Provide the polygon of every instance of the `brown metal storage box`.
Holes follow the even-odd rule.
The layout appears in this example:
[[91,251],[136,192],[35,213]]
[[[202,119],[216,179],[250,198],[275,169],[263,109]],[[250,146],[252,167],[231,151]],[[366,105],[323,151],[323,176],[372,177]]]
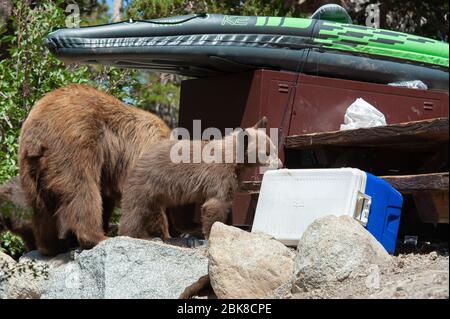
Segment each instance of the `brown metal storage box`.
[[[346,109],[356,98],[363,98],[384,113],[389,124],[448,116],[448,92],[440,91],[428,91],[394,87],[385,85],[307,75],[280,71],[258,70],[254,71],[211,78],[196,79],[183,81],[181,88],[179,126],[192,130],[192,121],[198,119],[202,121],[202,130],[208,127],[216,127],[220,129],[251,126],[263,115],[267,116],[269,127],[278,128],[283,127],[283,135],[289,135],[338,130],[343,121]],[[251,224],[255,202],[251,200],[250,195],[238,195],[232,213],[232,224],[236,226],[247,226]],[[261,176],[256,171],[245,179],[249,180],[259,180]],[[284,160],[284,151],[280,148],[280,157]],[[286,114],[282,124],[283,114]]]

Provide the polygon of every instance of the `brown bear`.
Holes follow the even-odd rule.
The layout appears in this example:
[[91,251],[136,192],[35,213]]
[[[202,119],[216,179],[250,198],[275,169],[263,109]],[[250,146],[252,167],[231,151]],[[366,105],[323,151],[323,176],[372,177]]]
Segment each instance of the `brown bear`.
[[[221,139],[210,141],[197,141],[201,154],[195,161],[195,141],[185,140],[170,140],[161,142],[142,154],[129,176],[124,189],[121,207],[122,213],[119,225],[119,235],[141,238],[159,237],[166,239],[170,237],[166,213],[166,208],[174,207],[194,203],[201,204],[201,219],[203,235],[208,238],[213,222],[218,221],[224,222],[232,205],[233,199],[245,170],[257,166],[271,166],[278,169],[281,165],[275,146],[262,128],[266,126],[267,121],[264,116],[254,127],[234,132]],[[186,150],[187,154],[186,161],[177,159],[180,150]]]
[[53,255],[66,250],[71,246],[78,244],[83,248],[89,249],[105,238],[110,216],[123,191],[123,186],[131,167],[142,152],[150,149],[152,143],[169,137],[170,131],[167,125],[157,116],[149,112],[127,105],[107,94],[89,86],[74,84],[56,90],[47,94],[35,104],[23,125],[19,143],[19,161],[21,184],[28,201],[34,212],[32,218],[36,244],[40,252],[47,255]]
[[0,186],[0,233],[4,231],[8,230],[22,238],[28,251],[36,249],[36,247],[30,218],[31,216],[31,210],[28,204],[24,193],[20,185],[20,180],[17,176]]

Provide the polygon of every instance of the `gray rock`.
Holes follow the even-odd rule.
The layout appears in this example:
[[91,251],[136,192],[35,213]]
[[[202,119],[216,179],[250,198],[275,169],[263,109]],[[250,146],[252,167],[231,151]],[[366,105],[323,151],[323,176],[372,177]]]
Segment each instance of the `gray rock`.
[[321,288],[325,285],[343,281],[350,277],[361,276],[367,276],[367,271],[374,267],[388,264],[391,260],[390,256],[376,239],[362,226],[350,216],[327,216],[318,219],[307,228],[299,242],[297,256],[295,260],[295,269],[294,273],[295,279],[292,291],[294,293],[309,291]]
[[276,289],[291,282],[293,270],[294,252],[268,235],[261,233],[251,233],[217,222],[212,227],[209,239],[209,270],[211,285],[218,298],[262,298],[275,293]]
[[8,299],[9,295],[9,292],[11,288],[11,280],[8,278],[10,269],[14,268],[16,264],[16,262],[13,258],[6,254],[2,252],[0,252],[0,299]]
[[83,251],[71,262],[59,268],[50,274],[49,280],[44,284],[42,298],[118,298],[184,298],[189,297],[208,283],[207,270],[208,261],[205,254],[197,250],[177,247],[155,242],[124,237],[116,237],[102,242],[92,249]]
[[10,256],[0,251],[0,266],[4,264],[7,265],[11,264],[14,265],[16,264],[16,261]]
[[19,260],[19,263],[26,263],[31,261],[39,265],[45,266],[49,272],[59,267],[68,263],[69,262],[74,260],[74,254],[76,254],[76,251],[72,251],[58,255],[53,257],[47,256],[42,255],[38,250],[33,250],[22,255]]
[[36,264],[32,261],[27,261],[22,263],[18,263],[8,255],[0,252],[0,299],[35,299],[40,297],[40,289],[42,281],[45,280],[47,274],[47,270],[45,266]]
[[291,294],[292,286],[292,281],[290,281],[282,285],[263,298],[264,299],[291,299],[292,297],[292,292]]

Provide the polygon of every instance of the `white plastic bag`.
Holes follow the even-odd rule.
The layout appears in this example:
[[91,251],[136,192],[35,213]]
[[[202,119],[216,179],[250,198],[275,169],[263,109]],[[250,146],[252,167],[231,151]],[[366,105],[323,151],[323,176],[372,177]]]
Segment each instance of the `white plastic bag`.
[[428,86],[423,82],[419,80],[413,80],[411,81],[403,81],[388,83],[389,86],[403,87],[417,89],[427,90],[428,88]]
[[362,98],[358,98],[347,108],[344,119],[344,124],[341,125],[340,130],[345,130],[361,128],[373,127],[378,126],[382,126],[387,124],[384,114],[382,113],[372,105],[367,102]]

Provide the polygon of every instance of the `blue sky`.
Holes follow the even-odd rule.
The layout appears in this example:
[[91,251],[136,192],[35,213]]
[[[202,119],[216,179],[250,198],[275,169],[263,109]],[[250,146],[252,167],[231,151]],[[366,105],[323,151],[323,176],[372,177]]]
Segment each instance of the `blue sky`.
[[113,4],[114,0],[106,0],[107,5],[108,3],[109,8],[109,12],[112,13]]

